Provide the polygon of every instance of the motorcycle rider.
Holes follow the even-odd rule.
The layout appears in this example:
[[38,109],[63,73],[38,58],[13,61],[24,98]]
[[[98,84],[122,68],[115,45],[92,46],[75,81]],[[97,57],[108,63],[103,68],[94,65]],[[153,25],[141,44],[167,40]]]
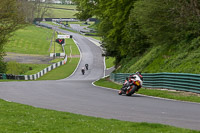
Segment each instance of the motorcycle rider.
[[133,82],[133,79],[138,80],[142,83],[140,84],[142,87],[143,82],[143,78],[141,74],[142,73],[137,71],[135,74],[129,76]]
[[89,65],[87,64],[85,64],[86,71],[87,70],[88,70]]
[[[142,87],[143,82],[143,78],[141,74],[142,73],[137,71],[135,74],[129,76],[129,78],[128,76],[126,80],[128,80],[130,84],[131,87],[133,85],[135,81],[139,81],[140,84],[139,87],[138,86],[136,91],[140,90],[138,89]],[[124,90],[121,90],[125,92],[127,91],[127,88],[124,88]]]
[[82,74],[83,76],[85,73],[85,68],[83,66],[81,70]]

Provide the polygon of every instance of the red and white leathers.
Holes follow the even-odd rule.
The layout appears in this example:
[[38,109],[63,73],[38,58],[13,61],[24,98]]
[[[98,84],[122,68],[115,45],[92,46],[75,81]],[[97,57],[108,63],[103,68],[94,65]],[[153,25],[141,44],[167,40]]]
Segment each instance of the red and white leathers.
[[133,74],[135,75],[130,76],[129,79],[130,77],[129,82],[130,82],[134,84],[135,84],[136,80],[137,81],[139,82],[139,86],[142,87],[143,83],[143,80],[141,79],[143,79],[141,75]]

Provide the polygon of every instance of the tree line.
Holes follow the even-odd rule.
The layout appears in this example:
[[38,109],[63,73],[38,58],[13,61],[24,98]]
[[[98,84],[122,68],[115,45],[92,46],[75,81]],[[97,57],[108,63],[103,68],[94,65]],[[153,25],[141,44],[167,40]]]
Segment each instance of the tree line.
[[185,43],[190,42],[194,39],[198,38],[200,34],[200,0],[73,0],[77,5],[77,9],[79,12],[75,15],[80,19],[85,20],[91,17],[95,17],[99,20],[98,27],[98,32],[103,38],[102,42],[102,46],[106,49],[106,56],[116,57],[116,65],[124,58],[129,58],[142,55],[150,48],[156,45],[170,46],[175,45],[173,46],[179,45],[184,42]]
[[43,18],[44,16],[47,12],[49,8],[49,3],[51,3],[51,0],[45,0],[45,2],[43,2],[40,0],[36,0],[32,1],[28,0],[0,0],[0,73],[2,73],[6,72],[6,64],[7,63],[3,62],[3,56],[5,56],[5,52],[4,50],[5,44],[9,41],[9,37],[11,36],[13,32],[20,28],[22,28],[31,23],[34,21],[34,18]]

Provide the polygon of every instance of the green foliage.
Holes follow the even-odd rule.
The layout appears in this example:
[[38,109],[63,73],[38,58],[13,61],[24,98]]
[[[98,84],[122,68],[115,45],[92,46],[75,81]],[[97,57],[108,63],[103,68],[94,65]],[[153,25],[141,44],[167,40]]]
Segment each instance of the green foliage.
[[110,68],[114,66],[115,58],[111,57],[106,57],[105,61],[106,65],[106,68]]
[[[145,72],[160,72],[164,71],[173,72],[198,72],[199,67],[197,65],[199,56],[196,50],[199,49],[200,24],[200,6],[198,0],[194,0],[190,1],[186,0],[180,0],[176,1],[168,0],[122,0],[118,1],[112,0],[107,1],[103,0],[100,1],[96,0],[91,1],[87,0],[79,1],[81,0],[73,0],[78,3],[79,10],[84,11],[88,10],[88,14],[96,16],[100,21],[98,28],[99,33],[102,35],[102,45],[106,51],[106,56],[116,57],[116,65],[121,67],[116,72],[135,72],[137,69]],[[89,7],[86,6],[88,2],[94,4]]]
[[45,68],[49,66],[49,64],[22,64],[18,63],[15,61],[11,61],[7,63],[6,70],[7,70],[6,72],[7,74],[20,75],[28,75],[35,74],[39,72]]
[[94,4],[96,0],[90,1],[92,0],[73,0],[76,4],[77,5],[77,9],[79,12],[75,14],[76,17],[81,20],[85,20],[93,16],[92,13],[92,12],[95,8],[95,4]]
[[[197,16],[197,14],[192,13],[191,8],[191,5],[194,9],[195,8],[192,2],[186,2],[186,0],[182,0],[185,2],[178,1],[158,0],[138,0],[134,5],[134,9],[133,11],[137,21],[141,27],[141,29],[145,35],[147,35],[150,39],[153,44],[160,45],[166,44],[171,45],[171,44],[175,45],[175,43],[179,42],[186,38],[190,40],[199,36],[199,25],[195,24],[200,21],[199,16]],[[194,29],[195,26],[198,29]]]
[[30,75],[35,74],[48,67],[50,65],[48,64],[20,64],[23,69],[24,72],[19,75]]
[[11,33],[24,26],[21,24],[25,24],[24,15],[23,11],[21,9],[21,5],[19,1],[13,0],[0,0],[1,4],[0,5],[0,72],[5,72],[5,63],[3,63],[4,50],[5,44],[6,44]]
[[170,8],[174,8],[172,6],[173,2],[169,1],[166,5],[166,0],[148,0],[150,1],[144,0],[139,0],[134,4],[133,15],[135,16],[136,20],[140,26],[141,28],[142,33],[149,37],[152,43],[156,44],[160,44],[162,45],[169,42],[168,41],[173,41],[173,35],[175,35],[171,32],[176,32],[176,29],[174,29],[172,20],[174,19],[173,15],[175,14],[170,11]]
[[166,46],[155,46],[148,50],[143,56],[139,56],[131,59],[129,58],[124,60],[120,62],[121,66],[121,67],[115,72],[132,73],[136,71],[141,71],[145,73],[153,73],[164,72],[185,73],[194,73],[199,74],[200,72],[200,55],[199,51],[200,49],[199,45],[200,41],[199,38],[198,38],[191,40],[193,41],[189,43],[185,42],[181,42],[181,44],[177,44],[177,47],[176,47],[172,45],[168,47]]
[[15,61],[10,61],[12,62],[7,63],[7,72],[5,73],[9,74],[18,75],[23,71],[23,68],[21,68],[21,65]]
[[119,72],[129,73],[133,73],[137,71],[145,72],[145,68],[151,63],[158,57],[158,54],[161,50],[162,52],[161,46],[157,46],[151,49],[151,50],[146,52],[142,57],[136,57],[132,59],[129,58],[126,60],[127,61],[120,64],[126,64],[122,66],[121,67],[118,71],[117,69],[117,72],[121,71]]
[[[134,14],[133,10],[132,10],[129,16],[129,20],[125,26],[122,33],[123,38],[122,39],[122,46],[121,46],[124,51],[124,54],[127,56],[132,57],[143,54],[150,46],[150,44],[146,35],[143,34],[137,21],[136,20],[136,16],[135,18]],[[126,49],[124,48],[125,46],[126,48]]]
[[[129,18],[130,11],[134,2],[133,0],[120,1],[116,1],[112,0],[114,1],[100,2],[99,5],[100,9],[98,10],[101,10],[101,14],[99,17],[100,20],[99,29],[100,34],[103,36],[103,47],[107,48],[106,49],[106,55],[116,57],[116,62],[119,62],[120,59],[127,54],[126,48],[127,49],[126,43],[124,43],[123,38],[124,37],[123,32],[122,32],[125,26],[128,21],[128,16]],[[104,10],[103,7],[106,7]]]
[[6,71],[6,63],[1,60],[0,61],[0,73],[5,73]]

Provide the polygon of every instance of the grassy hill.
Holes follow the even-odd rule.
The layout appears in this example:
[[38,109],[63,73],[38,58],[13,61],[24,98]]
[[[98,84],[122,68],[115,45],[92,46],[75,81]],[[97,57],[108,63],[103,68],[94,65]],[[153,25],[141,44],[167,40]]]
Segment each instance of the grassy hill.
[[199,74],[200,72],[200,38],[196,38],[198,39],[195,39],[191,42],[182,42],[179,44],[172,46],[167,46],[163,45],[155,46],[149,49],[144,55],[132,58],[131,59],[127,58],[120,62],[121,65],[117,70],[116,72],[128,73],[132,73],[136,71],[140,71],[146,73],[168,72],[181,73],[192,73]]
[[[53,30],[45,28],[37,27],[33,25],[31,25],[24,28],[25,29],[20,29],[16,31],[10,39],[9,43],[6,44],[5,49],[6,52],[12,52],[26,54],[34,54],[45,55],[49,55],[49,53],[53,52],[53,46],[52,46],[50,51],[49,51],[51,39],[52,39],[53,31]],[[60,45],[56,43],[56,52],[62,52],[62,49]]]
[[47,18],[75,18],[74,14],[78,12],[77,10],[76,12],[76,5],[66,5],[52,4],[51,7],[48,12],[46,16],[44,17]]

